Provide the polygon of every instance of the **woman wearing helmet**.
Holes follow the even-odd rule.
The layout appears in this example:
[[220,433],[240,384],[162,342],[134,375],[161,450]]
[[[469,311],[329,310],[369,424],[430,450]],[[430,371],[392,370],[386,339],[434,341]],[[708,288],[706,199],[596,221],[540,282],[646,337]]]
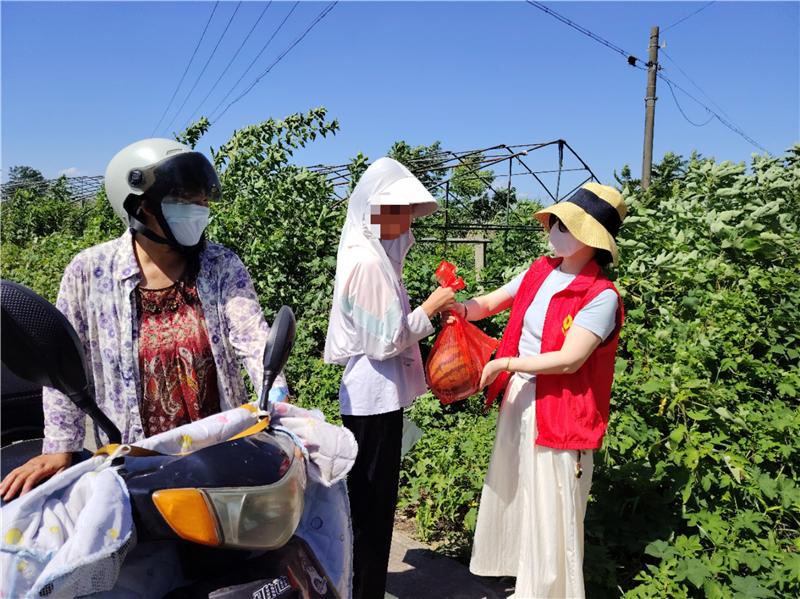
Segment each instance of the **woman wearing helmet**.
[[485,365],[480,386],[488,385],[487,404],[505,390],[490,464],[482,492],[470,565],[471,572],[485,576],[516,576],[515,597],[583,597],[583,522],[592,476],[594,450],[600,447],[607,426],[616,347],[624,316],[620,294],[601,268],[617,258],[615,238],[627,209],[617,189],[589,182],[568,199],[535,213],[547,231],[554,257],[540,257],[529,269],[496,291],[455,306],[456,311],[470,320],[478,320],[511,308],[509,321],[494,360]]
[[[80,252],[65,269],[56,304],[73,325],[85,348],[89,378],[99,407],[121,430],[123,443],[129,443],[249,401],[239,369],[242,363],[258,391],[262,378],[262,357],[268,329],[247,269],[232,251],[203,239],[209,216],[209,203],[221,199],[220,181],[207,157],[172,139],[145,139],[122,149],[108,164],[104,183],[110,204],[129,228],[121,237]],[[11,472],[0,484],[0,496],[7,500],[72,464],[72,453],[83,449],[85,416],[65,395],[46,387],[43,394],[45,426],[44,453]],[[286,381],[281,374],[269,396],[279,401],[287,395]],[[94,431],[98,445],[106,441],[99,430]]]

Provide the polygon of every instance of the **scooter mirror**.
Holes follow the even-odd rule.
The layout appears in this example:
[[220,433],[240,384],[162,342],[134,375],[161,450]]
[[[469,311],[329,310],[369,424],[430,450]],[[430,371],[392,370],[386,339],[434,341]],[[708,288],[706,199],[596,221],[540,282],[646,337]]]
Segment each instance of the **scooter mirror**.
[[90,416],[107,435],[111,443],[118,443],[122,440],[119,430],[99,409],[94,401],[88,386],[86,362],[82,345],[73,327],[62,313],[44,299],[23,285],[0,279],[0,356],[4,365],[19,377],[42,386],[51,387],[67,395],[74,404]]
[[259,405],[262,410],[266,410],[268,405],[268,394],[276,378],[285,366],[295,340],[296,322],[293,312],[289,307],[284,305],[279,310],[272,324],[265,346],[263,358],[263,381]]

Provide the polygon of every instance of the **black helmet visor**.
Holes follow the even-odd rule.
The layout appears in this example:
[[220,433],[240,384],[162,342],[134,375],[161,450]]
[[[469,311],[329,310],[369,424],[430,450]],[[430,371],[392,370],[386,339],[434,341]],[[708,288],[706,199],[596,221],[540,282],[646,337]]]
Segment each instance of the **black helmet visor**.
[[218,176],[213,166],[203,154],[198,152],[180,152],[147,167],[132,169],[127,176],[130,186],[145,193],[153,200],[160,201],[168,196],[179,200],[194,201],[204,197],[208,202],[221,200],[221,188]]

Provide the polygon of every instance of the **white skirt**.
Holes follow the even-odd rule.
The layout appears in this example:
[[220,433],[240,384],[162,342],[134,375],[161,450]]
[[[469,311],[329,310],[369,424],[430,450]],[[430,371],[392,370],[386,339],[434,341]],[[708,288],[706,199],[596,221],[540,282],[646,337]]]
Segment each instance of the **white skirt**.
[[[509,383],[498,419],[496,438],[489,467],[483,488],[477,521],[470,567],[472,573],[484,576],[516,576],[515,599],[542,598],[584,598],[583,563],[583,523],[593,472],[593,452],[569,450],[557,450],[536,445],[535,381],[515,375]],[[579,458],[582,471],[580,479],[575,474]]]

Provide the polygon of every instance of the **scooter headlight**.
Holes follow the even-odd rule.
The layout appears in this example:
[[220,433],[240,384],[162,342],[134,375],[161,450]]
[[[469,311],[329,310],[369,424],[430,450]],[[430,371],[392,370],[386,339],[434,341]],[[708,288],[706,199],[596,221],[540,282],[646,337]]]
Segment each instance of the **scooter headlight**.
[[278,483],[260,487],[204,489],[215,511],[223,539],[222,545],[241,548],[260,549],[275,549],[284,545],[292,536],[300,520],[304,506],[304,493],[306,482],[305,470],[302,457],[294,459],[285,476]]
[[207,545],[249,549],[277,549],[289,541],[295,531],[303,512],[306,481],[305,464],[301,454],[286,440],[286,454],[294,457],[283,476],[275,483],[262,486],[192,489],[164,489],[153,493],[152,500],[164,519],[178,536],[190,541]]

